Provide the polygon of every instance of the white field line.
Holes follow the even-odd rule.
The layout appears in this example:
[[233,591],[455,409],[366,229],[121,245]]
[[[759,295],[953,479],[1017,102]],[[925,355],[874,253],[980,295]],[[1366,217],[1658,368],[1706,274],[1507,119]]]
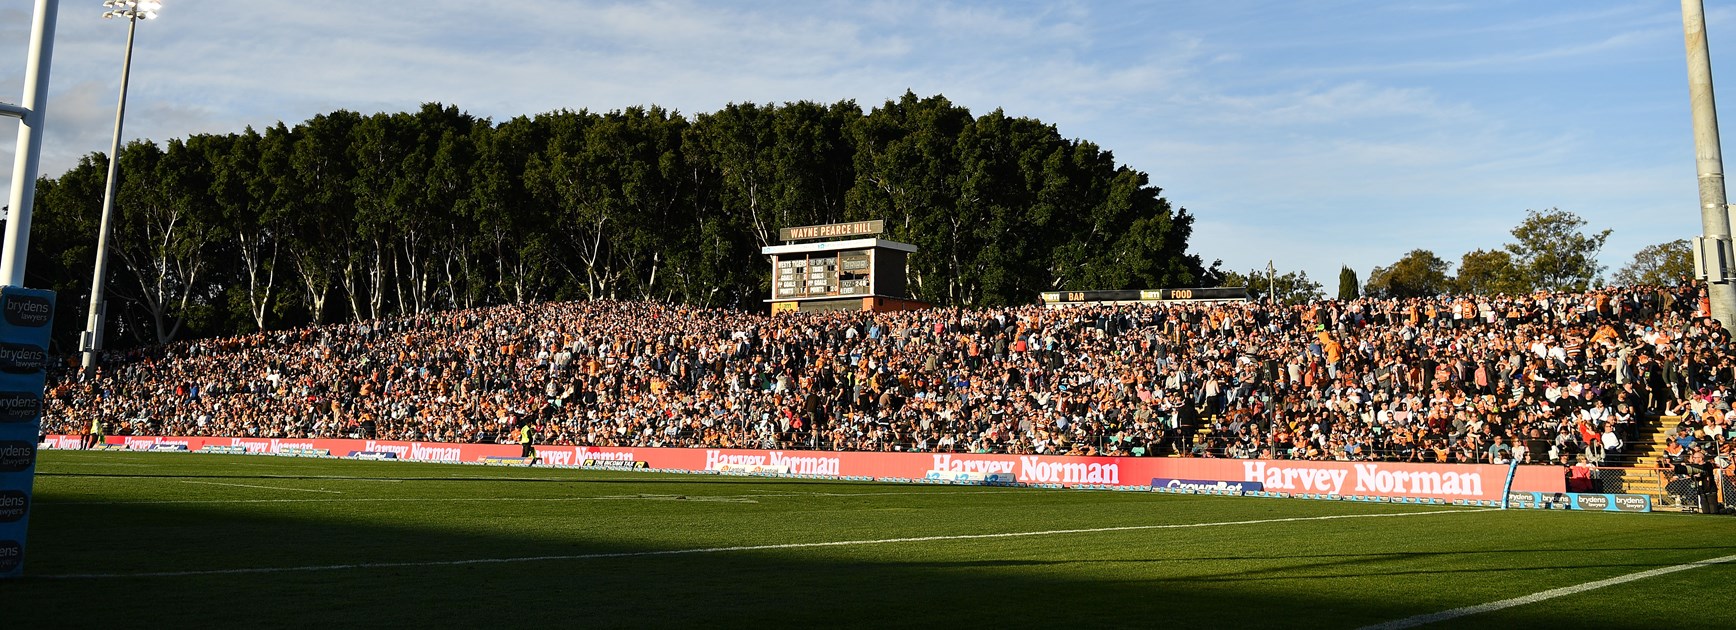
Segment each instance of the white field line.
[[1553,589],[1510,599],[1464,607],[1366,626],[1361,630],[1395,630],[1414,627],[1529,604],[1663,575],[1712,565],[1736,561],[1736,554],[1678,565],[1649,570],[1581,584]]
[[475,565],[707,554],[753,551],[975,540],[1115,532],[1217,527],[1368,518],[1385,518],[1477,512],[1488,510],[1440,510],[1436,511],[1378,514],[1357,514],[1220,522],[1144,525],[997,533],[778,544],[626,552],[430,561],[357,563],[342,564],[128,573],[102,573],[35,576],[39,579],[77,580],[84,579],[147,578],[327,571],[363,569]]
[[[237,499],[85,502],[41,502],[38,506],[103,506],[126,505],[203,504],[260,504],[283,503],[375,503],[404,502],[427,503],[450,502],[569,502],[625,500],[687,500],[702,502],[759,503],[747,495],[684,495],[641,494],[568,497],[468,497],[422,498],[387,497],[364,498],[298,499]],[[329,492],[333,491],[315,490],[314,492]]]
[[[663,499],[684,496],[696,501],[745,502],[760,498],[821,497],[862,497],[957,494],[1004,494],[1014,492],[1009,490],[985,490],[972,492],[875,492],[853,493],[775,493],[728,495],[693,495],[647,494],[558,497],[464,497],[408,498],[404,497],[273,499],[207,499],[116,501],[41,501],[34,504],[39,507],[195,504],[317,503],[364,502],[568,502],[598,500],[644,499]],[[187,483],[208,483],[214,485],[239,485],[208,482],[193,482]]]
[[336,494],[344,494],[338,491],[267,486],[227,483],[185,480],[181,480],[181,483],[221,486],[263,489],[289,491],[310,492]]

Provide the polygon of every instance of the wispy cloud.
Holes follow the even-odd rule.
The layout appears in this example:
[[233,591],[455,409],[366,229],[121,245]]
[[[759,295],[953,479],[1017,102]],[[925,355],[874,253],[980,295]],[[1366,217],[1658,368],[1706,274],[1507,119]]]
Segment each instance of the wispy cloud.
[[1552,47],[1516,50],[1457,58],[1430,58],[1307,68],[1305,74],[1330,75],[1406,75],[1477,72],[1522,73],[1535,71],[1535,66],[1541,63],[1595,56],[1630,49],[1643,43],[1656,42],[1665,35],[1679,35],[1679,24],[1677,29],[1659,28],[1622,32],[1594,41],[1571,43]]
[[[806,2],[427,0],[410,5],[342,0],[307,0],[285,7],[216,0],[177,0],[159,20],[141,26],[126,137],[167,138],[302,120],[337,108],[394,112],[438,100],[496,119],[563,108],[603,110],[654,103],[689,113],[711,111],[729,102],[854,99],[867,108],[908,91],[944,95],[980,113],[996,108],[1056,124],[1064,135],[1092,140],[1141,171],[1200,219],[1195,249],[1234,268],[1262,267],[1269,256],[1323,278],[1345,262],[1362,271],[1422,246],[1454,260],[1461,251],[1498,244],[1527,207],[1560,206],[1617,231],[1604,260],[1613,267],[1641,246],[1694,232],[1694,179],[1682,76],[1680,19],[1671,6],[1613,0],[1554,3],[1376,1],[1187,3],[869,0]],[[53,176],[108,144],[125,30],[90,7],[63,3],[52,79],[51,118],[42,173]],[[17,100],[29,20],[26,2],[0,5],[0,100]],[[1709,7],[1715,68],[1730,68],[1723,37],[1736,34],[1736,8]],[[0,166],[12,163],[11,121],[0,121]]]

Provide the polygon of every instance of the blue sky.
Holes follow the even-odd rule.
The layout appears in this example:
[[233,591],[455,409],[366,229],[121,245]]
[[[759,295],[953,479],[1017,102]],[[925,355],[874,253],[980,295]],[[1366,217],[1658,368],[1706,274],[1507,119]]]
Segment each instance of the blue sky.
[[[166,0],[162,18],[139,26],[125,138],[169,138],[301,120],[335,109],[400,112],[436,100],[497,120],[561,108],[603,110],[653,103],[688,113],[713,111],[730,102],[856,101],[867,109],[906,92],[943,95],[981,115],[997,108],[1057,125],[1063,135],[1098,142],[1196,216],[1192,250],[1231,269],[1303,269],[1333,292],[1340,264],[1362,275],[1419,247],[1456,262],[1465,251],[1501,246],[1528,209],[1562,208],[1614,232],[1600,258],[1612,273],[1644,246],[1700,233],[1679,4],[1672,2],[1229,1],[1121,2],[648,2],[423,0],[418,2]],[[83,155],[108,148],[125,36],[125,23],[102,20],[97,0],[62,0],[54,59],[43,174],[57,176]],[[20,101],[31,1],[0,0],[0,101]],[[1726,95],[1735,90],[1736,10],[1714,0],[1707,7],[1715,77]],[[0,118],[0,188],[9,187],[16,122]]]

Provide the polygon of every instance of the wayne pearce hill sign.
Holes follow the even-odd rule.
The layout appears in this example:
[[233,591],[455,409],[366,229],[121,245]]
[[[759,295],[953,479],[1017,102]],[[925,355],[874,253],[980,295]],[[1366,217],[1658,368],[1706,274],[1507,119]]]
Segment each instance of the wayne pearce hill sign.
[[779,232],[780,241],[790,241],[867,236],[883,234],[885,230],[884,220],[871,220],[811,226],[781,228]]

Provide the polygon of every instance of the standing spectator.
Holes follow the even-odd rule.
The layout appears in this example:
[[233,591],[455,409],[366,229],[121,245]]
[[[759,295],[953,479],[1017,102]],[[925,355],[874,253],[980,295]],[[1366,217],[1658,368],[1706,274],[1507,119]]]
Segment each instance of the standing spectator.
[[519,428],[518,434],[518,439],[521,445],[521,457],[534,461],[537,455],[533,443],[534,442],[533,423],[529,422],[523,422]]
[[103,418],[99,413],[91,417],[87,433],[84,437],[82,447],[87,450],[106,444],[105,425]]

